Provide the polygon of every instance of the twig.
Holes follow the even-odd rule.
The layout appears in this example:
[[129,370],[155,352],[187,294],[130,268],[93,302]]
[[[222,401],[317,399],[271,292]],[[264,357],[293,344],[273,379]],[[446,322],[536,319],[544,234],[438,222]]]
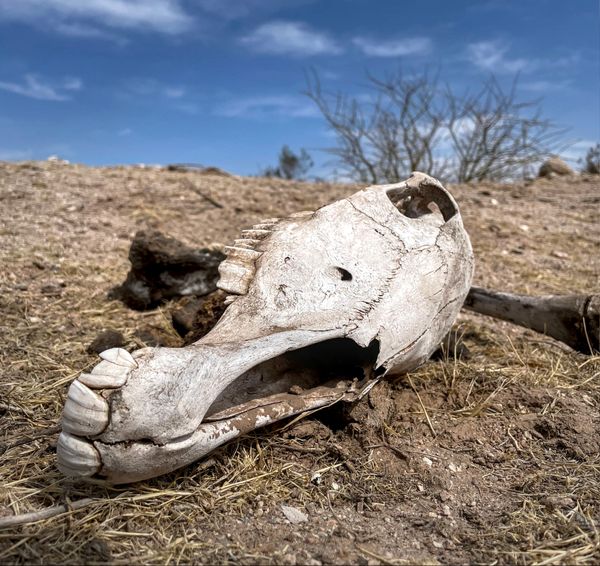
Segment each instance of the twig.
[[434,437],[438,436],[437,435],[429,416],[427,411],[424,405],[419,393],[415,387],[410,376],[411,375],[406,375],[407,379],[411,387],[416,395],[419,402],[423,411],[428,425]]
[[188,179],[185,180],[187,186],[194,192],[216,208],[223,209],[223,205],[218,202],[208,195],[205,194]]
[[18,525],[29,524],[57,516],[66,513],[80,509],[99,500],[91,498],[86,498],[67,504],[59,505],[46,508],[40,511],[32,512],[23,514],[0,518],[0,529],[18,526]]
[[6,450],[22,445],[27,444],[45,436],[51,435],[60,432],[61,428],[60,426],[54,426],[33,434],[30,436],[23,438],[21,438],[11,443],[5,444],[0,444],[0,454],[4,453]]

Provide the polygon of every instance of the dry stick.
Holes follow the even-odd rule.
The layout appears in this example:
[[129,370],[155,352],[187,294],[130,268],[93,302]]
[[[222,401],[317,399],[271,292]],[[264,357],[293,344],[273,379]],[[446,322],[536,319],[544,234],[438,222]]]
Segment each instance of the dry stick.
[[59,505],[46,508],[40,511],[0,518],[0,529],[13,527],[25,524],[29,524],[57,516],[66,513],[80,509],[92,503],[99,501],[98,499],[89,498],[85,498],[68,504]]
[[551,295],[534,297],[530,296],[496,292],[472,286],[463,306],[467,309],[482,314],[508,321],[544,334],[562,342],[577,351],[588,355],[600,350],[600,295]]
[[188,188],[194,192],[216,208],[222,209],[223,205],[218,202],[208,195],[203,192],[192,182],[187,178],[185,181]]
[[411,387],[415,393],[423,411],[426,418],[427,423],[434,437],[438,436],[437,435],[424,404],[417,389],[415,387],[410,376],[411,375],[406,375],[407,379]]

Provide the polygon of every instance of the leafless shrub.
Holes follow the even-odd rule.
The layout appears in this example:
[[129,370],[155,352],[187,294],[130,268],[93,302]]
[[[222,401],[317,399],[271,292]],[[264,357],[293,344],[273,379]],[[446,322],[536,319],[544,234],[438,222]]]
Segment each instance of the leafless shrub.
[[323,93],[318,75],[313,71],[307,78],[307,95],[314,101],[336,138],[336,145],[328,150],[345,173],[357,181],[375,183],[398,181],[414,170],[420,170],[446,180],[465,182],[488,179],[503,180],[528,174],[533,166],[549,154],[556,151],[564,131],[542,117],[540,100],[518,101],[516,95],[516,78],[509,90],[504,90],[493,76],[484,83],[478,92],[459,95],[448,85],[440,87],[438,74],[432,75],[426,72],[408,77],[398,73],[382,79],[367,76],[372,92],[366,101],[340,94]]
[[294,152],[285,144],[282,148],[278,157],[278,165],[275,167],[267,167],[261,174],[266,177],[275,177],[289,180],[294,179],[301,179],[305,178],[306,174],[314,164],[309,154],[305,149],[301,149],[298,154]]
[[587,152],[584,160],[583,167],[582,171],[591,174],[600,174],[600,143],[598,143],[594,146],[590,147]]

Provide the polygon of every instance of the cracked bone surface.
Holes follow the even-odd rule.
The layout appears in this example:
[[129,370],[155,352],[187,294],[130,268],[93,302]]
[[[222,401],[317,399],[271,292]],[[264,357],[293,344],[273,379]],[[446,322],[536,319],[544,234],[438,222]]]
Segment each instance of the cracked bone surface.
[[112,483],[124,483],[158,476],[195,461],[232,438],[281,419],[343,400],[357,400],[389,371],[406,372],[425,362],[450,328],[469,290],[473,269],[473,253],[455,201],[437,180],[416,172],[407,181],[393,185],[373,186],[312,212],[298,213],[283,219],[267,219],[243,232],[227,251],[227,258],[220,266],[219,287],[230,294],[226,311],[211,332],[185,349],[147,348],[129,353],[118,348],[102,353],[103,360],[89,374],[82,374],[69,388],[57,450],[59,467],[67,476],[103,478]]

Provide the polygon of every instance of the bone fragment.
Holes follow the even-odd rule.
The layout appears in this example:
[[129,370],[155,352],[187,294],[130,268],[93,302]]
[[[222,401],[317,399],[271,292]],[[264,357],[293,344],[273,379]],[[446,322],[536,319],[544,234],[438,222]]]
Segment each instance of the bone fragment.
[[581,353],[588,354],[600,351],[600,295],[549,295],[536,297],[491,291],[477,287],[471,287],[464,304],[464,308],[482,314],[508,321],[546,335],[560,341]]

